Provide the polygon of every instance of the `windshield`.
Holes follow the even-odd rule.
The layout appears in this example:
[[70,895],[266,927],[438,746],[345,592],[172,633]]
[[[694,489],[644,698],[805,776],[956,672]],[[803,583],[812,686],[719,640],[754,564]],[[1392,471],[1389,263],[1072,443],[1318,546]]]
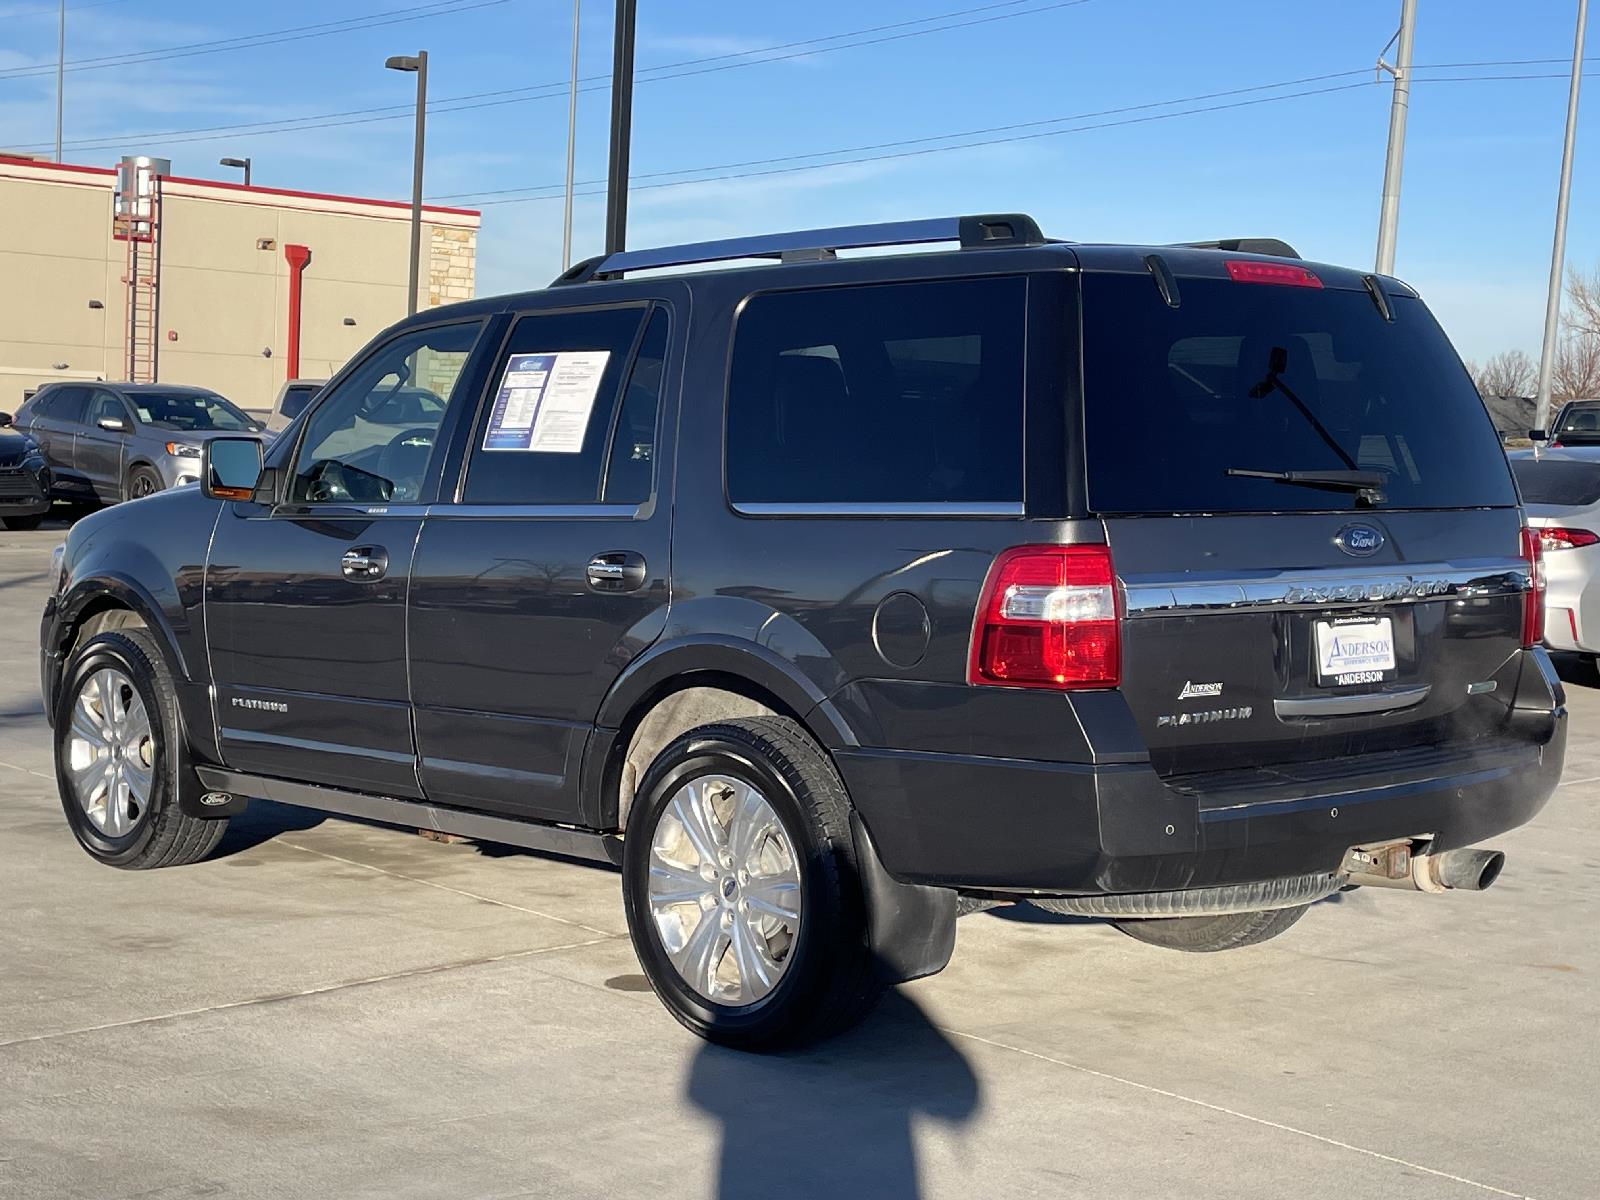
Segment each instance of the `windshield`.
[[[1088,274],[1083,281],[1085,424],[1091,508],[1101,512],[1158,513],[1345,510],[1374,503],[1391,508],[1445,508],[1516,504],[1516,497],[1497,436],[1466,372],[1424,304],[1408,297],[1391,296],[1394,321],[1385,321],[1367,292],[1183,279],[1178,309],[1169,307],[1148,275]],[[1345,476],[1317,482],[1285,473]],[[1379,476],[1376,489],[1360,486]]]
[[1531,504],[1573,506],[1586,506],[1600,501],[1600,462],[1579,461],[1551,458],[1537,459],[1529,457],[1511,460],[1512,469],[1525,502]]
[[1600,403],[1572,403],[1566,407],[1551,440],[1561,440],[1571,444],[1600,443]]
[[127,396],[135,406],[140,422],[160,428],[185,431],[216,431],[237,432],[252,431],[257,427],[252,419],[221,396],[210,393],[181,393],[139,392]]

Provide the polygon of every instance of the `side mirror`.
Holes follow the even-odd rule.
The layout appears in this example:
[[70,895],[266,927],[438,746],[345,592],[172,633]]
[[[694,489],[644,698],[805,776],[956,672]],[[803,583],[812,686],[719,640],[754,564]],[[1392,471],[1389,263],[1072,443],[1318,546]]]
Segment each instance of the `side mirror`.
[[1543,442],[1549,440],[1549,435],[1547,431],[1543,429],[1533,429],[1528,432],[1529,439],[1536,442]]
[[129,431],[129,425],[126,419],[118,417],[102,417],[96,422],[99,428],[106,431],[116,433],[125,433]]
[[0,411],[0,428],[13,426],[13,415],[9,412]]
[[251,500],[262,471],[262,445],[254,438],[223,437],[210,440],[203,443],[201,481],[204,494],[214,498],[232,500]]

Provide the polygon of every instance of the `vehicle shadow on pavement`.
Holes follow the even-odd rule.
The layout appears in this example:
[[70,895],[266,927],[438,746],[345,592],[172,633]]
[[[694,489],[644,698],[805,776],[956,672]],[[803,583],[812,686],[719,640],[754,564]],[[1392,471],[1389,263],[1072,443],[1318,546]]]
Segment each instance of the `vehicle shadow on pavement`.
[[723,1125],[716,1196],[724,1200],[814,1200],[818,1197],[872,1197],[876,1200],[913,1200],[921,1195],[913,1126],[931,1120],[959,1126],[973,1119],[981,1107],[980,1083],[963,1055],[908,996],[896,990],[888,995],[874,1016],[851,1032],[808,1050],[776,1055],[750,1054],[705,1044],[695,1057],[686,1085],[687,1099]]
[[1586,655],[1556,652],[1551,655],[1552,662],[1561,680],[1568,685],[1592,688],[1600,687],[1600,672],[1594,659]]
[[252,799],[243,814],[230,818],[228,827],[210,860],[215,861],[243,852],[285,833],[309,829],[317,826],[327,819],[327,814],[311,809],[279,804],[266,800]]

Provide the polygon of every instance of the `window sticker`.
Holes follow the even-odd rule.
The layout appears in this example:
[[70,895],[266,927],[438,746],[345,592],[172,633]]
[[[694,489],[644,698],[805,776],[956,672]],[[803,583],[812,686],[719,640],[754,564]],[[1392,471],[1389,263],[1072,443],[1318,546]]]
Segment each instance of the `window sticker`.
[[589,420],[610,355],[609,350],[516,354],[510,357],[496,395],[483,442],[484,451],[513,451],[575,454],[581,452]]

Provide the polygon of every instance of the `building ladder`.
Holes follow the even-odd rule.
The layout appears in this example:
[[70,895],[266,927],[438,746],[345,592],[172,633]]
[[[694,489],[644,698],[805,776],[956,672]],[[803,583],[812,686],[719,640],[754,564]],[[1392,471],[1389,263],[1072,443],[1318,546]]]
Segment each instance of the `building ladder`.
[[151,191],[138,220],[127,222],[125,283],[126,289],[125,352],[125,375],[130,382],[151,383],[157,381],[161,226],[161,197],[159,176],[151,179]]

